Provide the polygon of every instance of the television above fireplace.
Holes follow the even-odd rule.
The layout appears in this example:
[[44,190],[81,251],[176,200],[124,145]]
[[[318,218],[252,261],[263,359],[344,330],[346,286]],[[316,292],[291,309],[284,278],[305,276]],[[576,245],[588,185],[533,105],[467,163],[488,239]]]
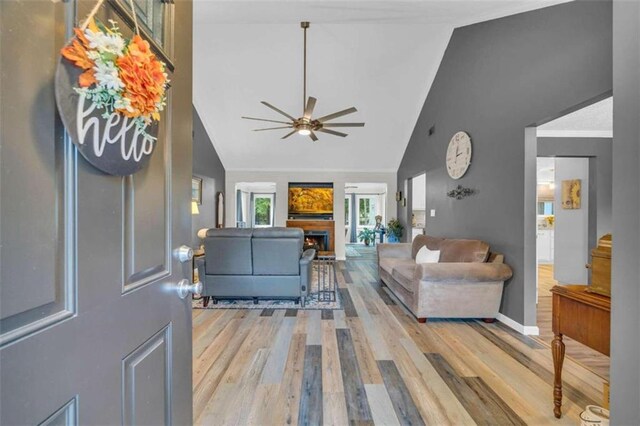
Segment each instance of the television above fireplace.
[[290,219],[320,219],[333,220],[333,183],[289,183],[288,194],[288,215]]

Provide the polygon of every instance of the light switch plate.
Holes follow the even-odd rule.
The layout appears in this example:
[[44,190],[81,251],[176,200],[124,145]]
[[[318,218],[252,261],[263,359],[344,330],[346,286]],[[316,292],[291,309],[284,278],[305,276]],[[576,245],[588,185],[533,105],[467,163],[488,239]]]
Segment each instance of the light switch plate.
[[430,212],[430,217],[434,217],[436,216],[436,212],[435,209],[431,209]]

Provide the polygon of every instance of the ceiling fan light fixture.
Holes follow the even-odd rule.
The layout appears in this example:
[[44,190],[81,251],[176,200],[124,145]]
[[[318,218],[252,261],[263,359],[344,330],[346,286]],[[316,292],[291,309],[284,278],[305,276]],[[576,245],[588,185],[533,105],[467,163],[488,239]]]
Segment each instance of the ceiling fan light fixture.
[[311,133],[311,126],[307,124],[300,124],[298,128],[298,134],[305,136],[309,136]]

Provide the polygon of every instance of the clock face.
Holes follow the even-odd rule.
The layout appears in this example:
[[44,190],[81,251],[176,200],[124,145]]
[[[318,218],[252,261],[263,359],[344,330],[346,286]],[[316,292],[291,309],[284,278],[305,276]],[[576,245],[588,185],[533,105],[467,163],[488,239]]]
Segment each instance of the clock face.
[[458,179],[464,176],[471,163],[472,149],[471,139],[467,133],[462,131],[455,134],[451,139],[447,150],[446,159],[446,163],[447,171],[451,178]]

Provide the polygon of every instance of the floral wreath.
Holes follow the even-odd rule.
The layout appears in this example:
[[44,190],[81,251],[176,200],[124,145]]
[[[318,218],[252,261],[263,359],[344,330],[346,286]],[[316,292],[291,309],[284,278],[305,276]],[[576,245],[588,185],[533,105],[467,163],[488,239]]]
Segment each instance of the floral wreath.
[[110,28],[96,21],[92,18],[94,11],[82,26],[74,29],[75,36],[70,43],[61,50],[62,56],[83,70],[78,79],[78,87],[73,89],[79,94],[83,95],[98,109],[104,109],[102,116],[106,119],[114,112],[133,119],[139,131],[144,134],[146,127],[154,121],[159,121],[161,112],[166,104],[166,90],[169,82],[165,65],[152,53],[149,43],[139,35],[136,21],[136,34],[129,40],[125,39],[114,21],[110,20]]

